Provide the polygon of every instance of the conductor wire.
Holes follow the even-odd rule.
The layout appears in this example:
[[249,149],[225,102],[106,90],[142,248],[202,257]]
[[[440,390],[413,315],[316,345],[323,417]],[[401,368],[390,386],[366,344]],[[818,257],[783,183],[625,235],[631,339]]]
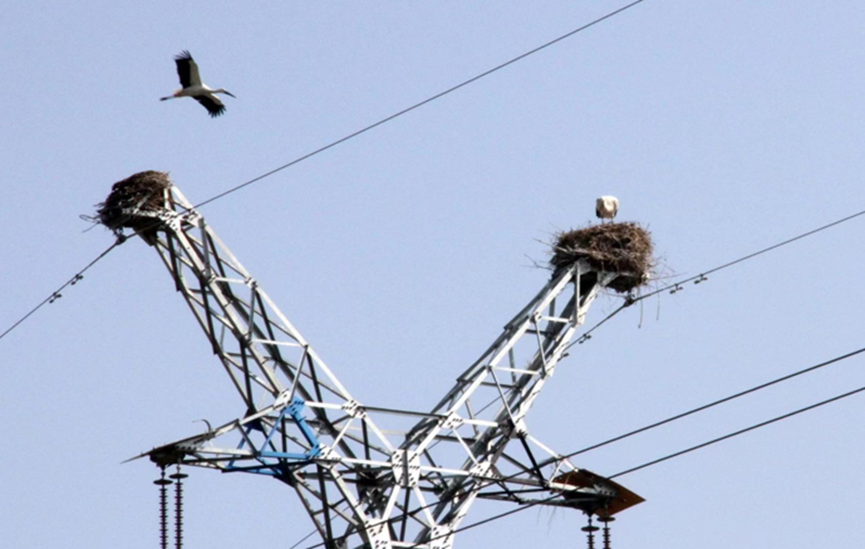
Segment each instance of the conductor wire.
[[608,13],[567,33],[519,55],[460,83],[369,125],[274,169],[216,195],[196,205],[196,209],[240,190],[334,147],[419,108],[454,92],[524,59],[621,13],[643,2],[645,0],[636,0],[624,6]]
[[58,299],[62,298],[62,291],[67,288],[76,284],[83,279],[83,275],[87,271],[118,246],[122,244],[126,239],[124,238],[118,238],[114,243],[101,253],[97,257],[76,273],[72,277],[46,298],[27,313],[0,335],[0,339],[2,339],[14,330],[32,315],[45,305],[53,303]]

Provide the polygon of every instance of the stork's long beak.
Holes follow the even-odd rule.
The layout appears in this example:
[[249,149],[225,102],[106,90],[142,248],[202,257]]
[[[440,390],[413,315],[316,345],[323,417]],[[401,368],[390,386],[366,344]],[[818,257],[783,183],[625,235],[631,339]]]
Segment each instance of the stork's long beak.
[[224,91],[225,94],[234,98],[236,98],[236,96],[231,93],[227,91]]

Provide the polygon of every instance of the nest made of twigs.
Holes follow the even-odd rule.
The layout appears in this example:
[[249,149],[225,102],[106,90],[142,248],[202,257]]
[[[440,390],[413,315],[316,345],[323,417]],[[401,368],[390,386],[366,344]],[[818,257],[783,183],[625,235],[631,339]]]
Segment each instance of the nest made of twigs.
[[600,271],[616,273],[620,275],[607,286],[621,293],[627,293],[647,283],[650,279],[655,267],[652,242],[650,233],[635,222],[623,222],[621,223],[604,223],[575,230],[565,231],[558,233],[553,244],[553,255],[550,262],[553,267],[558,268],[567,266],[581,259],[585,259],[592,267]]
[[142,228],[155,225],[152,217],[136,215],[145,212],[157,212],[165,209],[165,190],[170,188],[172,184],[167,173],[153,170],[137,173],[114,184],[110,193],[104,202],[97,204],[96,220],[116,232],[124,228],[130,228],[137,231]]

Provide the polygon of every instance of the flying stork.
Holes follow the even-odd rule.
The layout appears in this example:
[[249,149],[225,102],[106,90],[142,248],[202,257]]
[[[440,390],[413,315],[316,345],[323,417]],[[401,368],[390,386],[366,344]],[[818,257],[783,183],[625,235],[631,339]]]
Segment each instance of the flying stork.
[[608,219],[612,220],[617,214],[619,207],[619,202],[617,198],[613,196],[602,196],[597,199],[596,204],[596,216],[601,219]]
[[184,50],[181,54],[175,57],[178,73],[182,88],[176,91],[170,96],[160,98],[162,101],[175,98],[192,97],[204,106],[212,117],[217,117],[224,113],[225,107],[216,94],[221,93],[234,97],[236,97],[225,89],[213,89],[202,83],[197,65],[188,50]]

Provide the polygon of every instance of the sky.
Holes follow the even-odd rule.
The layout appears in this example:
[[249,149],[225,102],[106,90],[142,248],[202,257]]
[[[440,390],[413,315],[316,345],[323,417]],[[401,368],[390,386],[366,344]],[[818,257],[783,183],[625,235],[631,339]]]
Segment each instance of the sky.
[[[429,409],[547,280],[548,242],[556,231],[593,223],[595,197],[611,193],[621,200],[620,220],[640,222],[652,232],[660,264],[656,285],[688,277],[864,209],[865,110],[862,106],[865,6],[855,2],[649,0],[513,65],[201,208],[209,223],[360,402],[394,408]],[[13,2],[0,19],[0,127],[4,198],[0,208],[1,333],[113,243],[111,232],[84,222],[115,182],[145,169],[166,170],[182,192],[196,204],[372,124],[612,11],[627,2],[369,2]],[[53,304],[45,306],[0,341],[0,531],[7,547],[158,548],[157,468],[145,460],[120,462],[158,445],[203,431],[202,417],[219,424],[243,414],[242,404],[156,254],[135,238],[111,252]],[[865,291],[856,278],[863,270],[863,216],[712,275],[706,283],[647,299],[607,323],[564,361],[527,418],[531,433],[562,454],[572,451],[859,348]],[[647,501],[620,514],[612,531],[614,547],[689,548],[849,546],[865,537],[861,510],[864,396],[856,396],[617,479]],[[186,483],[185,547],[291,547],[313,529],[292,489],[271,480],[195,469]],[[865,385],[861,356],[575,459],[578,466],[609,475]],[[583,547],[577,512],[535,508],[458,535],[455,547]],[[225,116],[213,120],[194,100],[157,101],[178,87],[173,56],[189,49],[208,84],[230,90]],[[478,502],[465,524],[512,509],[504,502]],[[588,326],[615,309],[622,299],[607,294],[593,305]]]

